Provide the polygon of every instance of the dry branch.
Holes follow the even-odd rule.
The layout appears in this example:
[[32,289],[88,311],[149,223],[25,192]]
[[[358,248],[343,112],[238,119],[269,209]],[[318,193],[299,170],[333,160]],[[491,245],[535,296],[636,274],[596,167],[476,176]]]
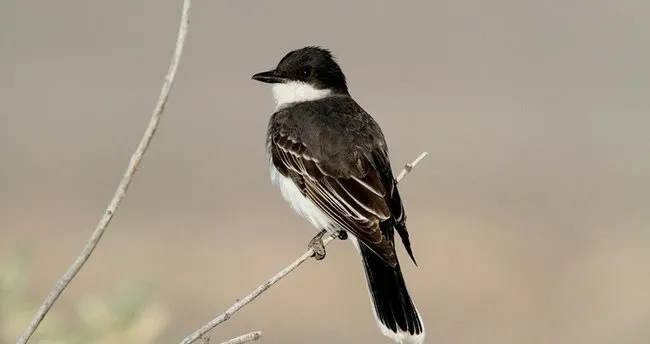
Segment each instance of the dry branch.
[[[226,321],[235,313],[248,304],[279,281],[290,273],[313,255],[313,248],[309,248],[305,253],[286,267],[243,298],[238,300],[222,314],[211,320],[200,328],[182,340],[181,344],[189,344],[194,342],[218,325]],[[397,176],[396,180],[398,183],[409,174],[412,169],[429,153],[423,151],[413,162],[405,164],[404,170]],[[329,235],[323,239],[323,246],[327,245],[336,238],[336,235]]]
[[259,331],[255,331],[229,340],[221,343],[222,344],[241,344],[258,340],[261,336],[261,332]]
[[93,252],[109,224],[120,203],[125,196],[127,190],[154,135],[170,93],[182,54],[189,24],[189,16],[191,4],[191,0],[183,0],[181,19],[174,53],[167,73],[165,77],[157,103],[154,109],[149,123],[137,148],[133,154],[126,170],[109,204],[87,243],[72,265],[68,269],[64,275],[57,281],[53,289],[35,314],[27,327],[17,340],[17,344],[25,344],[37,329],[41,322],[68,285],[82,268]]

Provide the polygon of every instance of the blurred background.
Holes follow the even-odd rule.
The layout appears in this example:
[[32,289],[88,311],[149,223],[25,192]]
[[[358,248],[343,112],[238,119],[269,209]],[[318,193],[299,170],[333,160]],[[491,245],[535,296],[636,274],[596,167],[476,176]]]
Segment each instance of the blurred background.
[[[189,35],[177,80],[157,135],[126,197],[98,249],[46,319],[43,327],[53,327],[55,319],[87,324],[86,299],[108,300],[122,289],[143,284],[155,307],[140,318],[156,317],[153,335],[139,342],[176,343],[303,253],[315,230],[290,209],[270,182],[264,152],[265,128],[274,106],[269,87],[249,79],[252,74],[272,68],[286,52],[309,44],[330,48],[343,66],[353,96],[380,122],[386,134],[395,173],[422,151],[431,153],[400,185],[418,266],[414,267],[401,248],[399,252],[409,289],[425,320],[428,343],[650,343],[650,26],[648,1],[432,1],[277,1],[194,1]],[[28,252],[21,282],[13,287],[24,302],[0,316],[3,342],[12,343],[50,289],[82,248],[104,210],[150,117],[173,49],[180,13],[181,1],[4,1],[0,6],[0,264],[12,264],[16,251]],[[214,343],[253,330],[263,330],[263,343],[388,343],[374,324],[360,261],[350,243],[334,242],[323,262],[310,261],[210,334]],[[113,343],[110,326],[98,342]],[[39,340],[49,339],[45,329]]]

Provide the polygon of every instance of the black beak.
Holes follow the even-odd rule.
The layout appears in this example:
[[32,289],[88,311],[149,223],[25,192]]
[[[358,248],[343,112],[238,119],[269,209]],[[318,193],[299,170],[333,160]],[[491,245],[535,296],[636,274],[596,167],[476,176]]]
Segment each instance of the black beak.
[[276,70],[272,70],[270,71],[269,71],[258,73],[252,76],[252,79],[262,82],[267,83],[282,83],[286,80],[277,74]]

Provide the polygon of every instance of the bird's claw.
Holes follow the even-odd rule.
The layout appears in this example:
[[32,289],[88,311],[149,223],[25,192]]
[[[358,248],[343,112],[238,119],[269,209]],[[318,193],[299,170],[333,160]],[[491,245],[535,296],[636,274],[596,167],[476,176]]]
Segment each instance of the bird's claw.
[[327,232],[326,230],[321,230],[314,238],[309,241],[308,248],[309,248],[313,250],[313,254],[312,256],[317,260],[321,260],[325,258],[326,254],[325,246],[322,239],[323,237]]

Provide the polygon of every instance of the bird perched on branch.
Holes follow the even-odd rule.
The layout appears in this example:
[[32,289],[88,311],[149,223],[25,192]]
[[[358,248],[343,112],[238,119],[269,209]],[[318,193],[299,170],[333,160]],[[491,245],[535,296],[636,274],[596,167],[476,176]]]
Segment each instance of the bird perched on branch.
[[311,46],[289,52],[280,61],[275,69],[253,75],[254,80],[271,84],[277,106],[268,125],[266,148],[273,183],[279,187],[284,198],[293,209],[321,231],[309,242],[316,259],[322,259],[326,256],[322,238],[327,233],[336,234],[342,239],[349,237],[361,256],[368,284],[373,312],[382,333],[399,343],[418,344],[424,342],[425,332],[422,320],[407,290],[395,249],[395,231],[399,235],[411,259],[415,262],[405,221],[405,212],[391,168],[387,146],[381,129],[375,120],[350,96],[344,74],[330,52],[323,48]]

